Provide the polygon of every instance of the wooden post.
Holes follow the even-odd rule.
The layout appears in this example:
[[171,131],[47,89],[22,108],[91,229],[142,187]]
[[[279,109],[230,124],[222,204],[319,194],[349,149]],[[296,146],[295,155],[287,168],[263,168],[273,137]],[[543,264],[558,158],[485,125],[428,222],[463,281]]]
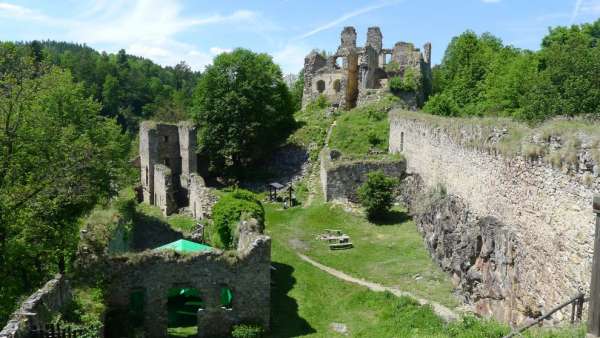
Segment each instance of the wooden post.
[[595,196],[593,200],[593,211],[596,215],[596,220],[594,244],[594,249],[592,271],[590,291],[589,317],[588,320],[588,338],[596,338],[600,337],[600,196]]

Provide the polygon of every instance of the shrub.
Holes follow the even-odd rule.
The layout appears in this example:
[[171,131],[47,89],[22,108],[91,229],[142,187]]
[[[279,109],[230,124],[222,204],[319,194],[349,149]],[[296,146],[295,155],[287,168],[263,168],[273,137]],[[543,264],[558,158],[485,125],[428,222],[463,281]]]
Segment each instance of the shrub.
[[448,116],[459,116],[459,108],[457,104],[451,96],[443,92],[438,94],[431,96],[423,108],[423,110],[431,114],[437,115]]
[[249,191],[240,189],[237,189],[222,196],[219,200],[213,207],[212,211],[213,221],[210,230],[212,244],[217,247],[224,249],[232,249],[234,246],[234,239],[236,231],[236,227],[243,215],[257,219],[260,225],[264,223],[264,210],[261,202],[257,199],[256,195]]
[[249,324],[241,324],[234,326],[231,334],[233,338],[258,338],[263,337],[264,332],[263,328],[259,325]]
[[330,104],[327,98],[322,94],[320,94],[316,99],[307,104],[306,110],[311,111],[323,109],[329,106]]
[[372,219],[380,217],[386,214],[392,206],[393,198],[393,191],[395,186],[398,183],[396,179],[386,176],[382,171],[376,171],[368,174],[366,182],[357,189],[357,194],[362,205],[366,210],[368,218]]
[[407,68],[404,72],[403,77],[396,76],[391,78],[389,84],[391,91],[418,91],[421,87],[421,76],[417,71],[412,68]]

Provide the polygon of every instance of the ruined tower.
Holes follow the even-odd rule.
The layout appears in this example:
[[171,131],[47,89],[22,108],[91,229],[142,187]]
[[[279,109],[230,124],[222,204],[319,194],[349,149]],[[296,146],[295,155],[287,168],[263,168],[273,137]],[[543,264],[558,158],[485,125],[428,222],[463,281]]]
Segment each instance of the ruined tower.
[[[407,69],[413,69],[423,81],[423,85],[414,93],[407,92],[397,93],[411,107],[416,107],[422,104],[431,84],[431,44],[426,42],[422,52],[411,43],[403,42],[397,42],[392,49],[385,49],[383,43],[383,36],[379,27],[368,27],[365,47],[357,47],[356,40],[357,34],[354,27],[344,27],[340,36],[340,43],[335,54],[326,59],[320,54],[313,51],[305,58],[304,75],[303,107],[321,95],[325,96],[333,106],[348,109],[358,105],[381,97],[382,91],[388,90],[388,79],[395,77],[403,77]],[[392,65],[387,65],[388,55]]]

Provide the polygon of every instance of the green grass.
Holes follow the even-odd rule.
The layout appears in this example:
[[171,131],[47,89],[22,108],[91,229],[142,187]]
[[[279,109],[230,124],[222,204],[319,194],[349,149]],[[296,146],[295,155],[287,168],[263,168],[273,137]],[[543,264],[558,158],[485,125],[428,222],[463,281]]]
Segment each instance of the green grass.
[[341,281],[303,261],[283,242],[277,240],[277,236],[273,233],[272,260],[276,270],[271,273],[274,283],[272,290],[272,316],[271,337],[344,337],[344,335],[334,332],[331,327],[331,323],[342,323],[348,326],[348,336],[353,337],[489,337],[499,337],[508,332],[508,328],[493,322],[467,319],[447,327],[433,312],[429,306],[420,306],[408,297],[398,298],[388,293],[377,293],[356,285]]
[[336,121],[336,125],[333,129],[329,145],[330,149],[335,149],[341,152],[344,157],[349,158],[364,157],[374,150],[378,152],[387,153],[389,134],[389,122],[387,113],[397,100],[393,97],[388,97],[382,101],[362,106],[343,113]]
[[289,143],[297,145],[308,150],[311,160],[316,160],[320,151],[324,145],[325,140],[329,126],[333,121],[333,116],[326,116],[326,108],[308,107],[306,109],[295,113],[295,118],[298,128],[292,133],[288,139]]
[[145,203],[138,203],[136,210],[139,212],[149,216],[154,217],[160,220],[169,224],[172,229],[179,231],[187,235],[191,233],[195,227],[197,221],[192,217],[184,215],[175,214],[165,217],[159,207]]
[[[348,337],[448,337],[481,338],[502,337],[511,331],[507,326],[496,322],[468,316],[446,326],[433,312],[429,306],[420,306],[408,297],[399,298],[387,293],[376,293],[359,286],[342,281],[300,259],[294,251],[299,251],[324,264],[355,276],[399,288],[452,307],[458,305],[457,301],[451,294],[452,288],[445,274],[438,269],[426,253],[420,236],[417,232],[414,224],[399,213],[389,219],[386,225],[371,224],[360,217],[348,213],[337,207],[317,202],[314,206],[307,208],[298,207],[284,210],[273,204],[266,204],[267,232],[272,238],[272,262],[276,270],[272,272],[272,323],[270,337],[344,337],[331,329],[331,323],[344,323],[348,328]],[[349,250],[331,252],[325,244],[313,239],[324,228],[341,229],[352,237],[355,248]],[[569,327],[558,329],[537,328],[524,334],[525,337],[550,337],[561,338],[585,336],[585,327],[581,325],[574,328]],[[418,272],[423,278],[417,282],[413,277]]]
[[[395,210],[386,225],[376,225],[367,221],[362,217],[347,213],[340,207],[324,204],[318,204],[307,208],[294,208],[283,211],[274,209],[272,205],[267,205],[267,222],[269,234],[277,241],[293,246],[296,250],[306,254],[321,263],[345,272],[351,275],[401,289],[452,307],[458,304],[452,293],[453,288],[447,275],[434,264],[424,246],[422,238],[417,231],[414,223],[400,210]],[[331,251],[325,242],[314,239],[325,229],[340,229],[351,237],[355,248],[349,250]]]
[[168,328],[168,337],[171,338],[182,338],[195,337],[197,334],[197,328],[196,326],[193,326],[189,327],[178,327]]

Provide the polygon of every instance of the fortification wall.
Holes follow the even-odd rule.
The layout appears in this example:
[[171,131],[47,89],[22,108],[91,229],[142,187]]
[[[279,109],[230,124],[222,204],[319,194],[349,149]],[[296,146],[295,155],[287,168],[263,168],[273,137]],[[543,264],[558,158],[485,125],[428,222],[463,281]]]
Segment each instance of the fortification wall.
[[[573,296],[578,290],[589,291],[594,232],[594,216],[590,208],[594,193],[600,193],[600,179],[594,165],[590,160],[591,145],[582,145],[577,154],[578,163],[571,171],[557,169],[543,160],[533,160],[520,156],[504,156],[494,151],[479,150],[472,146],[474,140],[480,139],[482,130],[472,126],[450,132],[442,127],[430,124],[427,120],[391,113],[389,150],[393,153],[401,153],[407,158],[407,172],[415,180],[422,179],[425,189],[441,184],[447,191],[447,197],[427,206],[416,218],[431,253],[444,269],[453,274],[454,280],[481,314],[494,316],[503,321],[518,322],[527,317],[547,310]],[[506,134],[506,130],[500,130],[488,138],[487,142],[496,142]],[[563,320],[563,313],[553,316],[555,321]]]
[[40,289],[34,293],[21,304],[18,310],[14,313],[0,333],[0,337],[13,338],[27,338],[29,333],[29,328],[33,326],[40,327],[48,322],[51,318],[51,314],[57,312],[72,299],[71,289],[68,281],[61,275],[56,275],[53,279],[49,281]]
[[320,154],[320,174],[321,184],[326,201],[337,200],[358,202],[356,193],[356,189],[366,181],[367,174],[374,171],[382,171],[388,176],[399,178],[403,177],[406,167],[406,163],[403,159],[393,160],[361,160],[347,161],[337,160],[335,154],[329,148],[325,147]]
[[189,204],[192,214],[195,219],[200,220],[210,217],[212,212],[212,206],[217,202],[218,198],[211,188],[207,187],[203,178],[196,174],[192,174],[191,176],[189,192],[190,190]]
[[[127,313],[132,292],[137,291],[143,292],[143,325],[147,337],[165,337],[167,330],[167,312],[168,291],[172,288],[194,288],[200,291],[203,304],[197,315],[199,337],[227,336],[235,323],[259,323],[268,329],[270,317],[270,268],[271,238],[258,233],[259,228],[254,220],[241,223],[239,229],[238,251],[233,252],[225,252],[217,250],[192,254],[181,254],[171,251],[156,251],[111,258],[109,270],[111,274],[107,303],[111,311]],[[220,297],[223,286],[228,288],[234,293],[230,309],[222,307]]]

